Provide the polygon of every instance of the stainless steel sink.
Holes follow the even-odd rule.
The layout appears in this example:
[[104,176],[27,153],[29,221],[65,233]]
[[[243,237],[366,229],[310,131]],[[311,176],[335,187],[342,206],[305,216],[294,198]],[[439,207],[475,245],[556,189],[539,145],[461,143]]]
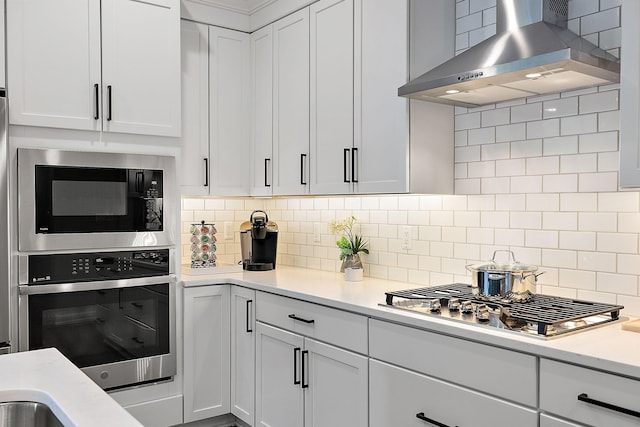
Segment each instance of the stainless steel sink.
[[0,427],[65,427],[62,423],[54,414],[50,408],[46,404],[28,401],[13,401],[11,402],[0,402]]

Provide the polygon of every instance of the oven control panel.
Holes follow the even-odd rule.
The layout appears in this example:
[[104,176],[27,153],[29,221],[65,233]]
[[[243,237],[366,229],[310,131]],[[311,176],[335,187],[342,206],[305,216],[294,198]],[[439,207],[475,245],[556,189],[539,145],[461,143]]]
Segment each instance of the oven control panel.
[[169,249],[160,249],[156,250],[142,250],[107,252],[77,253],[31,255],[27,257],[28,268],[28,277],[23,284],[34,285],[63,283],[87,281],[114,280],[168,275],[170,270]]

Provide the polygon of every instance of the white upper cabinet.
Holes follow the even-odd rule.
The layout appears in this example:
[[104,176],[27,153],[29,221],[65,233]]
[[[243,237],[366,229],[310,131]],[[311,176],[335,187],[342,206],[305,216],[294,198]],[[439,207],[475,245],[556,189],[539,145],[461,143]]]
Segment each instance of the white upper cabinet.
[[209,195],[209,178],[207,174],[209,167],[209,65],[208,56],[209,52],[208,41],[209,33],[207,25],[182,20],[181,24],[182,90],[182,136],[181,165],[179,176],[182,194],[196,196]]
[[210,161],[209,175],[212,195],[231,196],[248,194],[250,159],[248,155],[250,130],[247,124],[249,113],[248,107],[250,66],[249,35],[241,32],[215,27],[209,27],[209,115]]
[[355,173],[357,193],[402,193],[410,191],[408,185],[409,164],[408,160],[409,140],[409,107],[408,100],[397,96],[397,89],[408,81],[408,49],[408,1],[368,0],[355,0],[356,15],[355,32],[356,53],[355,58],[355,135],[356,161],[358,169]]
[[250,74],[249,35],[241,32],[184,21],[182,25],[182,110],[183,134],[182,139],[180,183],[182,195],[199,196],[213,195],[220,196],[248,196],[250,159],[249,154],[249,128],[247,124],[249,116],[249,78]]
[[638,25],[640,18],[640,3],[633,1],[626,1],[622,7],[624,12],[621,17],[622,36],[621,47],[623,57],[621,61],[620,92],[620,187],[640,187],[640,119],[640,85],[638,79],[640,72],[640,29]]
[[103,129],[107,131],[172,136],[180,136],[180,51],[179,2],[174,0],[155,0],[142,2],[135,0],[110,0],[102,3],[102,71],[104,116]]
[[269,25],[251,34],[250,45],[252,74],[251,79],[251,94],[252,98],[250,123],[251,131],[251,145],[250,150],[252,162],[251,167],[251,175],[250,194],[256,196],[268,196],[272,194],[272,181],[273,159],[272,155],[273,131],[273,26]]
[[296,195],[309,193],[309,9],[305,8],[276,22],[273,27],[273,152],[273,195]]
[[71,0],[50,1],[36,0],[7,0],[7,47],[9,98],[9,119],[11,124],[29,125],[90,130],[102,130],[100,28],[100,0],[83,1]]
[[354,23],[353,0],[322,0],[310,6],[310,180],[311,192],[315,194],[344,194],[352,191],[352,182],[356,177],[353,140],[354,118],[354,80],[353,75],[354,53]]
[[168,136],[180,136],[180,51],[179,2],[175,0],[157,0],[142,2],[127,0],[112,0],[102,3],[98,0],[79,1],[7,0],[8,82],[10,94],[10,123],[15,124],[87,130],[95,130]]

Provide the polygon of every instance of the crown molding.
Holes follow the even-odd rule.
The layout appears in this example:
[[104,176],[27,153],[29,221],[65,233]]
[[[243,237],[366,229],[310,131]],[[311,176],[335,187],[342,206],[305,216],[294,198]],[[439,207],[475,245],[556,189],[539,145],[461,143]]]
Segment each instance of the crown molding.
[[250,15],[264,8],[277,1],[278,0],[188,0],[188,1],[201,4],[206,6],[213,7],[229,11],[246,15]]

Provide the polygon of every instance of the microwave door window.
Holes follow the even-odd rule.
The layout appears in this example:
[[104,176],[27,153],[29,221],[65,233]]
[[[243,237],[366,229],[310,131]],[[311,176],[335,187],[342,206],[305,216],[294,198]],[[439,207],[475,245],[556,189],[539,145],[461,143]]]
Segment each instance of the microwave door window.
[[52,216],[56,217],[65,216],[83,216],[96,217],[105,216],[110,217],[127,215],[127,186],[125,182],[76,181],[56,180],[52,183]]

